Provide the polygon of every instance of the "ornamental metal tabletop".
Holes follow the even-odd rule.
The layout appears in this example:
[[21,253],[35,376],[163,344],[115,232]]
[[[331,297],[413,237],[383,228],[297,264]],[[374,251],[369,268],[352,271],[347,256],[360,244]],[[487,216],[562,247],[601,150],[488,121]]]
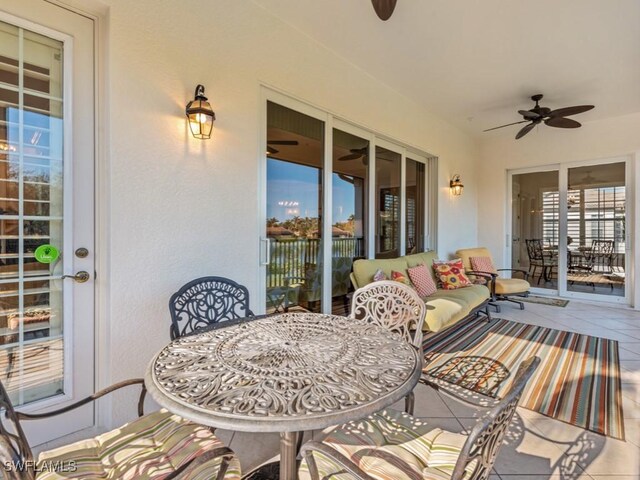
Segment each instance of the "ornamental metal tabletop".
[[366,416],[393,404],[411,391],[420,377],[421,363],[417,350],[384,328],[344,317],[309,313],[285,313],[212,330],[173,341],[153,358],[145,375],[145,383],[152,397],[163,407],[190,420],[214,427],[253,432],[290,432],[323,428]]

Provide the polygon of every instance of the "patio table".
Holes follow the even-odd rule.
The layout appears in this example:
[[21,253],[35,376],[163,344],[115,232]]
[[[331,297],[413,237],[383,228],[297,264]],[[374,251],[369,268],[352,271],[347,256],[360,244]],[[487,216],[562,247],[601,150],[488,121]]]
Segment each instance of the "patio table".
[[185,418],[203,425],[243,432],[280,432],[280,479],[292,480],[297,478],[297,443],[303,431],[320,429],[363,418],[392,404],[406,396],[418,382],[421,372],[421,359],[416,349],[384,328],[361,321],[338,316],[309,313],[286,313],[227,326],[177,339],[162,349],[151,361],[145,375],[145,384],[150,394],[160,405]]

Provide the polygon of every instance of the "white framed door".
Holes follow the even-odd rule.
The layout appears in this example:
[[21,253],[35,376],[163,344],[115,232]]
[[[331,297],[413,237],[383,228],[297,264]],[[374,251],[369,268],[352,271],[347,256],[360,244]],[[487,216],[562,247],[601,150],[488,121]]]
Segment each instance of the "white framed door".
[[[0,377],[18,410],[36,412],[60,408],[91,394],[94,389],[94,150],[94,25],[91,19],[41,0],[3,0],[0,8],[0,189]],[[50,419],[25,423],[24,427],[31,444],[37,445],[95,424],[93,406],[88,405],[70,413]]]
[[[633,191],[632,161],[627,156],[587,161],[562,163],[556,165],[508,171],[508,197],[511,201],[511,208],[507,213],[507,237],[505,260],[515,268],[523,268],[531,274],[532,292],[578,299],[624,304],[630,304],[634,279],[632,274],[634,205],[629,192]],[[540,244],[539,250],[544,258],[540,260],[531,246]]]

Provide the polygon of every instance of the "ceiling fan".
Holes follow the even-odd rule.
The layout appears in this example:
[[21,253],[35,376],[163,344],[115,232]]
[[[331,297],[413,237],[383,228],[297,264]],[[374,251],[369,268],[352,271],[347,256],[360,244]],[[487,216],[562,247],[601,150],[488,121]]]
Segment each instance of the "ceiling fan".
[[[343,161],[354,160],[362,158],[367,156],[368,152],[368,145],[361,148],[354,148],[350,149],[351,153],[338,158],[339,161]],[[365,160],[366,162],[366,157]]]
[[295,146],[299,145],[299,142],[295,140],[267,140],[267,154],[272,155],[273,155],[279,152],[280,151],[276,149],[271,146],[272,145],[284,145]]
[[389,19],[393,13],[397,2],[397,0],[371,0],[374,9],[376,13],[381,20],[385,21]]
[[548,126],[560,128],[577,128],[581,126],[579,122],[565,117],[585,112],[594,108],[594,105],[587,105],[567,107],[552,110],[546,107],[539,106],[539,102],[543,97],[542,93],[530,97],[535,102],[535,106],[529,110],[519,110],[518,112],[525,120],[516,122],[484,130],[484,132],[493,130],[517,124],[531,122],[519,131],[515,138],[520,139],[530,131],[537,125],[543,122]]

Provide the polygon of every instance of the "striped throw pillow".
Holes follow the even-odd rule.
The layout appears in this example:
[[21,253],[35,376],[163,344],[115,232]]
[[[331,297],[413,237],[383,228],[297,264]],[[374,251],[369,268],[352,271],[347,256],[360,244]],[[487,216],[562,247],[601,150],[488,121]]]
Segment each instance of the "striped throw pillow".
[[424,297],[432,295],[437,291],[436,285],[427,268],[423,263],[414,267],[408,268],[408,274],[419,296]]

